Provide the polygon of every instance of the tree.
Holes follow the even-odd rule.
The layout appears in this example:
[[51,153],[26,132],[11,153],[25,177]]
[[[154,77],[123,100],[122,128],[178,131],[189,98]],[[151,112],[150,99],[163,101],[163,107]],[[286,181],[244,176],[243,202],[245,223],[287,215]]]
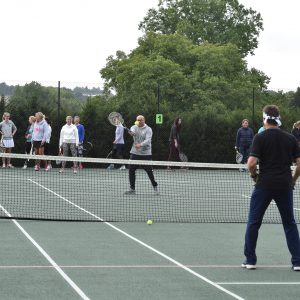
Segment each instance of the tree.
[[291,106],[296,107],[300,107],[300,87],[298,87],[296,92],[294,94],[293,98],[291,100]]
[[[266,83],[267,77],[261,72],[249,72],[245,62],[241,57],[237,48],[234,44],[218,45],[206,43],[199,45],[194,45],[191,41],[179,34],[164,35],[150,32],[139,40],[139,46],[131,52],[128,56],[117,53],[116,57],[109,57],[106,67],[101,70],[101,74],[105,81],[106,89],[114,89],[117,93],[117,97],[123,101],[138,105],[154,113],[156,109],[156,96],[157,86],[160,85],[162,93],[162,103],[169,111],[188,110],[194,109],[194,105],[202,106],[220,101],[232,109],[242,105],[248,106],[247,100],[242,103],[240,96],[245,94],[245,90],[254,88],[261,89]],[[249,95],[249,102],[252,95]]]
[[0,103],[0,114],[2,117],[2,115],[5,111],[5,97],[2,93]]
[[258,37],[260,32],[263,28],[262,18],[260,14],[250,8],[246,8],[236,0],[160,0],[157,9],[151,8],[143,20],[138,27],[145,32],[155,32],[165,34],[169,34],[180,33],[189,39],[195,44],[199,45],[205,42],[216,44],[224,44],[231,43],[236,45],[242,55],[252,54],[258,45]]

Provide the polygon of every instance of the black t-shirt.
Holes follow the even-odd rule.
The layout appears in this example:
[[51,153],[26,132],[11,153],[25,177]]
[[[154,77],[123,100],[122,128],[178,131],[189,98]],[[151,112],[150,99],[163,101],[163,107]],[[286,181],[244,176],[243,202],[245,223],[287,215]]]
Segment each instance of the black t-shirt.
[[256,187],[284,189],[292,187],[292,176],[290,167],[292,164],[295,158],[300,157],[300,149],[294,136],[277,128],[268,129],[257,135],[254,138],[251,150],[250,155],[258,158],[259,162],[259,176],[256,185]]

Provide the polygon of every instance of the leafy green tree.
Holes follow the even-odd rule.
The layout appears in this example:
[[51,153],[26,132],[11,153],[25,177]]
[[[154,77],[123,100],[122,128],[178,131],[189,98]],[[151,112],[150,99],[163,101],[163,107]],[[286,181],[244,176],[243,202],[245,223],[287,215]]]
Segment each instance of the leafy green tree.
[[2,115],[5,111],[5,97],[2,93],[0,103],[0,114],[2,117]]
[[291,106],[296,107],[300,107],[300,88],[299,86],[294,94],[293,98],[291,100]]
[[[178,34],[166,35],[149,33],[139,40],[139,46],[128,55],[118,52],[116,57],[109,57],[106,67],[101,70],[101,74],[105,81],[106,90],[113,89],[121,101],[129,102],[135,107],[139,106],[153,113],[156,111],[156,101],[157,86],[161,86],[161,103],[168,111],[191,110],[196,105],[201,106],[214,103],[218,101],[226,103],[231,109],[241,105],[241,94],[245,96],[245,91],[253,87],[260,89],[266,85],[267,77],[261,72],[248,71],[245,62],[241,57],[236,46],[231,44],[223,45],[215,45],[207,43],[200,45],[195,45],[188,39]],[[245,103],[246,107],[251,99],[251,94],[249,94]]]
[[205,42],[216,44],[226,44],[231,43],[236,45],[242,55],[252,54],[258,45],[258,37],[260,32],[263,28],[262,18],[260,14],[250,8],[246,8],[236,0],[160,0],[157,9],[153,8],[149,10],[143,21],[139,24],[139,28],[146,32],[155,32],[165,34],[170,34],[179,33],[185,36],[196,44],[201,44]]

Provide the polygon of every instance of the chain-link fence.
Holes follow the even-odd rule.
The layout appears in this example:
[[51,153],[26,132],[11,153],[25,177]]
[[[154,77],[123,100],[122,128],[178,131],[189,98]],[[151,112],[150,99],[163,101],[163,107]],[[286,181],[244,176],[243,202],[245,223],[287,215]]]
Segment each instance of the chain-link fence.
[[[284,109],[282,113],[284,129],[290,131],[293,123],[298,120],[297,112],[298,108],[289,107],[293,100],[295,92],[279,90],[258,91],[249,86],[241,97],[241,106],[225,110],[217,105],[212,105],[208,108],[200,105],[188,110],[168,111],[164,105],[164,88],[158,86],[155,95],[154,104],[148,109],[137,103],[123,102],[111,95],[105,95],[99,83],[73,82],[49,82],[31,81],[25,82],[0,80],[0,113],[7,111],[11,113],[11,118],[15,123],[18,129],[15,139],[16,146],[13,152],[24,153],[25,134],[28,124],[28,117],[38,111],[42,112],[49,118],[52,128],[52,136],[50,146],[51,154],[58,155],[58,144],[60,131],[65,122],[66,115],[80,116],[81,122],[85,127],[85,141],[89,142],[94,146],[84,155],[94,157],[106,157],[111,151],[115,135],[115,127],[108,122],[107,117],[111,111],[118,111],[122,114],[128,128],[133,125],[137,115],[142,114],[146,117],[146,122],[153,130],[152,146],[153,150],[153,160],[167,160],[169,155],[169,136],[172,125],[176,117],[182,118],[182,127],[180,133],[180,142],[182,151],[186,153],[190,161],[207,162],[234,162],[234,146],[237,129],[241,126],[241,119],[248,118],[250,125],[256,133],[261,125],[261,111],[263,106],[267,104],[277,104]],[[124,157],[129,159],[129,154],[132,143],[132,137],[125,132],[125,144]],[[230,99],[225,100],[230,103]]]

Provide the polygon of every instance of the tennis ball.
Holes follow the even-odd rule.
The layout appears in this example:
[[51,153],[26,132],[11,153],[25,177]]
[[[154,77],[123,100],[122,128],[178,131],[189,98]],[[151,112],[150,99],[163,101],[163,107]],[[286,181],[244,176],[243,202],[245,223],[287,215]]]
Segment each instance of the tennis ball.
[[148,220],[147,223],[147,225],[152,225],[153,223],[153,221],[152,220]]
[[139,121],[135,121],[134,124],[138,126],[139,125]]

